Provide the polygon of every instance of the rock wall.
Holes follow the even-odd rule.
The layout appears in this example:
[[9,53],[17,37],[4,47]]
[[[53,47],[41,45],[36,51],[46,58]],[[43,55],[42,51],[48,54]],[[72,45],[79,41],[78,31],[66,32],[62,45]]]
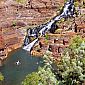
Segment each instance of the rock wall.
[[[13,50],[22,46],[25,32],[22,31],[24,30],[20,27],[24,27],[28,25],[29,26],[33,26],[37,25],[35,26],[42,24],[46,22],[50,19],[57,14],[57,12],[60,6],[63,6],[64,0],[27,0],[25,4],[23,4],[19,3],[14,0],[0,0],[0,35],[2,36],[4,45],[5,47],[3,48],[7,50],[7,52],[8,52]],[[0,48],[1,50],[2,48],[2,47]],[[0,46],[1,45],[3,44],[0,44]],[[1,38],[0,41],[1,42]]]
[[27,0],[26,4],[19,4],[16,2],[12,0],[6,0],[5,2],[0,5],[0,27],[3,27],[3,23],[2,25],[3,22],[6,23],[4,22],[8,23],[8,22],[10,23],[15,20],[17,21],[21,21],[26,23],[28,25],[38,25],[44,23],[48,20],[52,18],[52,17],[56,15],[57,11],[61,5],[62,6],[63,6],[64,0]]

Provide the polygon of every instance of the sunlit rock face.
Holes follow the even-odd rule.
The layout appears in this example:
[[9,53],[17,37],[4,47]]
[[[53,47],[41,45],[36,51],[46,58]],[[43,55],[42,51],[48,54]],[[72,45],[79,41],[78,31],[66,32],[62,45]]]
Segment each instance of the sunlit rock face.
[[47,21],[52,18],[52,17],[56,15],[57,11],[61,5],[61,7],[62,7],[64,3],[64,0],[27,0],[25,4],[20,4],[15,1],[17,0],[1,0],[4,1],[1,5],[0,3],[0,23],[7,21],[11,21],[16,20],[18,21],[21,20],[25,22],[29,25],[31,26],[32,25],[39,25]]
[[[44,36],[46,32],[46,31],[50,31],[52,33],[54,33],[56,29],[57,28],[58,28],[56,24],[56,22],[63,18],[73,17],[74,13],[74,0],[68,0],[64,5],[62,13],[59,14],[61,15],[56,16],[48,22],[44,24],[46,26],[41,25],[41,26],[35,30],[37,31],[36,33],[34,29],[30,30],[34,32],[30,32],[30,31],[28,28],[27,35],[30,36],[28,35],[33,34],[34,37],[34,33],[35,34],[39,33],[41,35],[39,36]],[[30,52],[30,48],[28,47],[34,47],[32,46],[36,43],[33,43],[35,40],[29,44],[25,47],[24,46],[25,50],[29,51],[28,50],[28,48]],[[30,43],[26,41],[29,39],[25,39],[26,43]],[[37,29],[40,29],[39,32]],[[51,30],[51,29],[52,29],[53,30]],[[37,35],[37,37],[38,37],[38,36]],[[32,43],[32,44],[31,45],[31,43]]]
[[2,28],[2,33],[1,33],[3,40],[2,42],[5,44],[5,48],[9,49],[7,50],[10,51],[16,49],[22,46],[24,36],[22,35],[20,30],[19,29],[9,28]]
[[61,4],[65,1],[63,0],[31,0],[32,7],[35,8],[41,8],[44,7],[42,8],[46,7],[49,8],[56,7],[60,4]]
[[[64,3],[64,0],[26,0],[26,3],[22,4],[22,3],[17,2],[17,0],[0,0],[0,30],[1,28],[3,32],[2,33],[5,40],[4,43],[5,41],[5,46],[8,47],[12,47],[9,49],[15,49],[21,46],[22,46],[23,42],[22,43],[24,36],[25,36],[23,32],[21,31],[24,31],[19,29],[19,28],[24,27],[28,25],[29,26],[38,25],[38,26],[42,24],[43,23],[45,23],[55,16],[57,14],[57,10],[58,10],[60,6],[62,7]],[[36,30],[32,32],[33,35],[30,36],[34,36],[34,34],[36,38],[37,37],[36,32],[37,32]],[[27,39],[26,41],[28,42],[29,40]],[[24,44],[27,45],[27,43]]]

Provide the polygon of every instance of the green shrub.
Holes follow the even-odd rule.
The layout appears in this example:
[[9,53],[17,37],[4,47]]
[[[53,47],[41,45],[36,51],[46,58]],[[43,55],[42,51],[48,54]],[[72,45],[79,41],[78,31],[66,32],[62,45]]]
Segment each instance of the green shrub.
[[28,74],[25,79],[22,83],[22,85],[38,85],[40,79],[41,79],[37,72],[33,72],[32,74]]
[[45,36],[45,40],[46,38],[48,41],[49,37],[47,33]]
[[38,72],[34,72],[30,74],[27,75],[25,79],[22,83],[22,85],[58,85],[58,81],[56,79],[54,74],[51,69],[51,65],[50,64],[52,63],[49,58],[50,57],[50,53],[49,52],[46,52],[45,56],[44,54],[44,60],[45,64],[44,67],[40,67],[38,68]]
[[85,44],[84,39],[80,38],[82,37],[77,36],[75,37],[74,37],[69,48],[65,49],[64,53],[62,54],[60,63],[56,64],[56,70],[57,68],[56,74],[57,72],[57,78],[60,82],[61,83],[63,84],[61,85],[82,85],[83,81],[84,83],[85,77]]
[[25,0],[15,0],[19,3],[25,3],[27,1]]
[[0,81],[3,81],[4,79],[4,75],[3,77],[2,73],[0,73]]
[[12,26],[16,27],[14,26],[16,26],[16,21],[13,21]]

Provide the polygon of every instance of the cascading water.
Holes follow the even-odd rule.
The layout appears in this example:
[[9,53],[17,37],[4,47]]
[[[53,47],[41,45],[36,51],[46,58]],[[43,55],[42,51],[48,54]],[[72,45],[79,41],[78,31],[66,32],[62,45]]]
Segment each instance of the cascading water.
[[30,37],[26,36],[24,42],[24,46],[27,46],[30,42]]
[[[74,10],[75,8],[74,8],[74,0],[68,0],[64,5],[62,13],[59,16],[56,16],[48,22],[45,24],[35,28],[35,29],[32,30],[34,32],[30,34],[35,37],[36,36],[36,38],[38,38],[38,32],[40,34],[40,36],[44,36],[46,32],[49,31],[51,29],[53,24],[55,24],[55,22],[56,22],[62,19],[63,18],[73,17],[74,14]],[[23,47],[23,49],[27,50],[27,51],[31,51],[32,48],[33,48],[33,46],[36,44],[36,42],[38,42],[38,39],[36,39],[30,43],[28,45]],[[37,36],[36,35],[37,35]]]
[[30,52],[32,48],[38,41],[38,39],[35,39],[35,40],[31,42],[31,43],[26,46],[23,47],[23,49]]
[[[46,31],[48,31],[52,29],[53,30],[56,26],[56,24],[55,23],[61,19],[63,18],[67,18],[69,16],[73,16],[74,12],[73,13],[74,8],[73,1],[75,0],[70,0],[67,2],[71,3],[69,5],[65,4],[62,12],[59,16],[56,16],[51,20],[45,24],[39,25],[41,26],[36,27],[31,30],[28,29],[27,32],[27,34],[25,38],[24,43],[23,49],[20,49],[22,48],[16,50],[12,52],[4,63],[4,66],[0,70],[3,74],[5,78],[5,83],[4,81],[3,85],[20,85],[21,81],[25,78],[26,75],[31,73],[32,72],[37,71],[37,70],[39,66],[43,66],[43,60],[39,57],[33,57],[27,52],[26,52],[27,51],[31,51],[33,47],[38,41],[39,31],[41,36],[45,35]],[[31,41],[30,37],[34,37],[35,39],[35,40],[31,42]],[[71,8],[73,9],[70,9]],[[25,50],[27,50],[25,51],[24,50]]]

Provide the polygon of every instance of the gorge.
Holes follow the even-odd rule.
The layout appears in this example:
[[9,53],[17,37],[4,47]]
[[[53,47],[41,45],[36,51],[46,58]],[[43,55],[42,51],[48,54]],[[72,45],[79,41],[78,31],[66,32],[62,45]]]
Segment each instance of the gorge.
[[[28,38],[30,35],[36,36],[36,35],[39,35],[40,34],[40,36],[44,36],[46,32],[52,29],[52,26],[53,24],[57,24],[55,22],[56,22],[62,19],[63,18],[73,17],[74,14],[74,10],[75,8],[74,8],[74,0],[68,0],[65,4],[63,8],[63,10],[62,13],[60,15],[56,16],[52,19],[50,21],[43,25],[39,26],[39,27],[36,27],[36,29],[34,29],[32,31],[34,31],[33,33],[29,33],[29,34],[27,34],[27,36],[26,35],[27,39],[25,39],[26,40],[25,42],[27,43],[27,39],[29,40]],[[29,44],[27,46],[23,47],[23,49],[27,50],[27,51],[31,51],[31,49],[34,46],[35,42],[37,42],[37,40],[35,40]],[[39,34],[36,34],[39,33]],[[31,34],[29,35],[29,34]],[[29,41],[28,42],[29,43]],[[34,42],[34,41],[36,41]],[[27,32],[28,33],[28,32]],[[28,36],[28,37],[27,36]],[[30,47],[30,48],[29,48]]]
[[[80,35],[83,37],[85,37],[85,23],[83,20],[84,19],[83,17],[81,21],[80,18],[74,17],[76,16],[75,13],[74,0],[68,0],[64,5],[61,11],[59,8],[59,13],[58,15],[54,12],[58,12],[57,8],[56,7],[57,1],[61,1],[59,2],[61,5],[61,2],[64,3],[64,0],[42,0],[40,2],[37,0],[31,0],[33,1],[25,5],[19,4],[17,6],[16,2],[15,4],[11,3],[11,5],[3,7],[4,6],[0,7],[1,17],[0,32],[2,43],[5,45],[0,48],[4,47],[5,48],[1,49],[1,54],[2,52],[2,51],[6,53],[6,51],[8,55],[6,59],[5,61],[4,59],[3,65],[0,69],[5,78],[4,84],[2,85],[20,85],[21,81],[25,78],[26,75],[31,73],[37,70],[40,65],[41,67],[44,65],[42,57],[38,56],[40,55],[34,57],[34,56],[30,54],[32,51],[36,51],[37,48],[38,53],[42,54],[41,52],[41,48],[43,53],[47,51],[46,50],[50,49],[53,53],[54,58],[57,60],[60,56],[64,49],[68,47],[71,38],[76,35]],[[72,20],[70,25],[68,27],[68,22],[65,26],[66,20],[67,22],[71,20]],[[18,62],[20,62],[19,66],[15,64]],[[2,15],[4,15],[4,17],[2,20]],[[57,29],[60,27],[62,29]],[[52,5],[52,9],[50,6]],[[5,15],[6,13],[7,11],[7,15]],[[54,3],[56,4],[53,5],[53,3]],[[38,4],[39,2],[40,4],[40,5]],[[40,8],[37,7],[39,6]],[[74,21],[75,18],[75,23]],[[80,19],[80,24],[79,22]],[[41,24],[44,23],[46,24]],[[5,41],[4,43],[2,42]],[[51,2],[49,1],[53,1]],[[45,4],[47,5],[44,5]],[[47,7],[44,7],[45,6]],[[81,22],[82,21],[82,24]],[[63,30],[65,31],[62,31]],[[20,49],[17,49],[18,48]],[[15,49],[17,50],[14,50]]]

